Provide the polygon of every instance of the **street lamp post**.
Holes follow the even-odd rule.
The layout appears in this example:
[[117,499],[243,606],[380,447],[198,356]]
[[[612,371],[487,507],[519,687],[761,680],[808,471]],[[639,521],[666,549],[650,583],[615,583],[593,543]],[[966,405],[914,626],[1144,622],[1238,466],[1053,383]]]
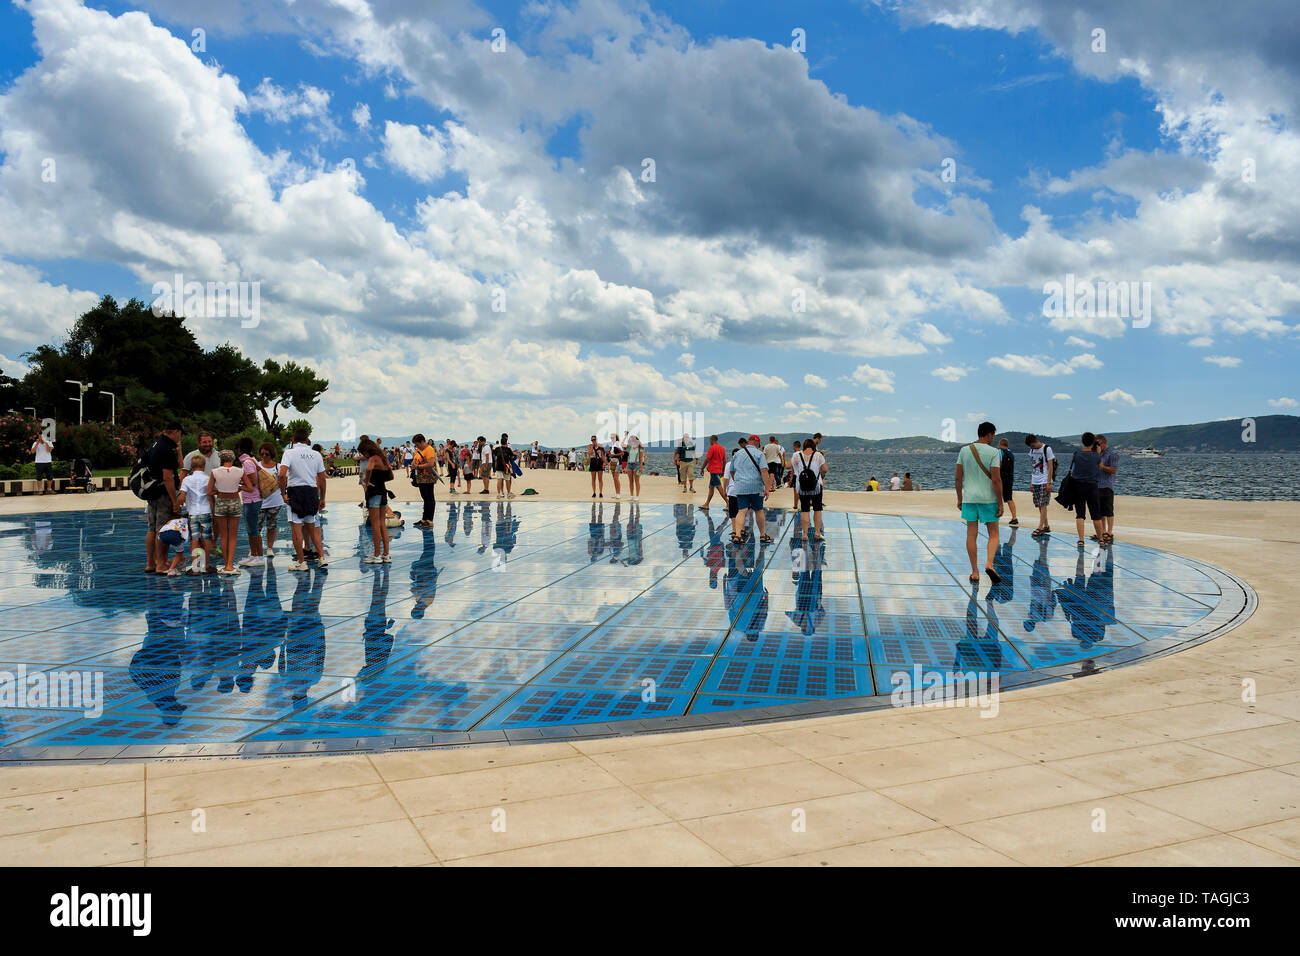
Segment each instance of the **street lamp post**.
[[115,393],[103,390],[101,390],[99,394],[109,396],[111,403],[111,424],[115,425]]
[[71,398],[78,402],[79,408],[78,425],[83,424],[84,394],[93,387],[93,383],[87,383],[77,380],[65,380],[66,383],[79,386],[79,394]]

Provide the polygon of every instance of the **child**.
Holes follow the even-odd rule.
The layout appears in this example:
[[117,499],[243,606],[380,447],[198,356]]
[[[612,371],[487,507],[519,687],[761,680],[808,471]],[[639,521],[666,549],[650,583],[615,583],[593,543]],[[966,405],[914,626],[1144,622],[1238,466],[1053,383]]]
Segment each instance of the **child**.
[[158,540],[171,551],[171,560],[167,572],[168,576],[178,576],[182,573],[179,566],[186,550],[186,546],[189,536],[189,527],[187,518],[179,517],[166,522],[158,531]]
[[208,496],[209,476],[206,472],[207,459],[196,452],[189,460],[190,472],[181,483],[181,489],[178,495],[178,505],[183,508],[188,518],[188,528],[192,561],[187,573],[196,574],[216,571],[211,562],[211,552],[213,541],[212,507]]
[[220,465],[213,469],[208,481],[207,494],[212,506],[216,528],[220,541],[224,564],[218,573],[229,576],[238,575],[241,571],[233,565],[237,546],[238,526],[242,511],[240,490],[243,485],[243,468],[234,466],[235,458],[233,451],[225,450],[220,452]]

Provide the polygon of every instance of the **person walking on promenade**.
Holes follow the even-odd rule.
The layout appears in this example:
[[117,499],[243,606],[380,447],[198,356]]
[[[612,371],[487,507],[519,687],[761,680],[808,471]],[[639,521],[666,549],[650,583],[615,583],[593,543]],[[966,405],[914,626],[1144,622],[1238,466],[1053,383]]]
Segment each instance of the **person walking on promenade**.
[[250,554],[238,563],[240,567],[262,566],[265,562],[259,530],[262,497],[258,477],[258,467],[253,455],[254,446],[252,438],[245,436],[239,439],[236,445],[238,456],[238,465],[241,471],[240,489],[241,511]]
[[803,449],[792,457],[791,468],[800,501],[800,518],[802,534],[806,537],[810,526],[810,510],[812,514],[816,540],[823,540],[823,525],[822,521],[824,478],[829,466],[812,440],[804,441]]
[[320,568],[328,566],[328,557],[322,542],[319,513],[326,501],[326,480],[323,458],[309,446],[309,434],[305,428],[297,428],[293,433],[291,446],[285,450],[280,467],[280,488],[288,502],[291,529],[296,561],[289,566],[291,571],[308,571],[304,550],[304,536],[317,554]]
[[620,473],[623,466],[624,447],[616,432],[610,442],[606,455],[607,469],[611,475],[614,486],[614,498],[617,502],[621,497]]
[[1039,510],[1039,523],[1032,536],[1037,537],[1051,533],[1050,523],[1048,519],[1048,507],[1051,501],[1056,469],[1056,458],[1052,448],[1044,443],[1035,434],[1027,434],[1025,440],[1029,453],[1031,468],[1031,492],[1033,505]]
[[1014,472],[1014,454],[1010,451],[1008,439],[1002,438],[998,444],[1001,455],[1000,462],[1002,499],[1009,508],[1011,516],[1009,525],[1014,527],[1019,525],[1016,506],[1013,496]]
[[990,422],[982,422],[977,429],[978,441],[964,446],[959,453],[955,475],[957,502],[962,518],[967,524],[966,548],[971,567],[970,583],[979,583],[979,569],[977,557],[978,527],[981,523],[986,526],[988,535],[987,559],[984,570],[995,585],[1001,580],[994,566],[999,540],[998,521],[1003,511],[1001,487],[1000,453],[992,444],[996,435],[996,427]]
[[1104,533],[1101,517],[1098,482],[1101,474],[1099,466],[1101,457],[1097,444],[1096,435],[1086,431],[1081,437],[1081,448],[1072,457],[1069,474],[1072,480],[1072,492],[1079,548],[1085,548],[1085,513],[1089,514],[1093,522],[1095,540],[1101,541]]
[[641,487],[641,477],[644,467],[645,447],[637,435],[629,435],[625,443],[625,454],[627,458],[627,475],[630,500],[634,502],[639,502]]
[[182,483],[177,498],[177,510],[183,507],[187,516],[192,563],[188,573],[197,574],[216,570],[212,565],[211,554],[214,537],[211,500],[209,496],[210,478],[203,469],[204,457],[197,452],[188,463],[191,467]]
[[759,438],[752,435],[748,441],[742,437],[739,441],[739,450],[732,460],[732,484],[731,493],[736,499],[736,515],[733,521],[732,544],[739,544],[748,537],[748,514],[753,511],[759,531],[761,544],[771,543],[772,539],[766,529],[765,501],[773,489],[772,478],[763,461]]
[[243,484],[243,469],[235,464],[234,451],[220,451],[220,464],[208,478],[208,496],[213,510],[213,519],[223,558],[223,565],[219,570],[220,575],[237,576],[241,571],[233,565],[237,548],[239,522],[243,510],[240,491]]
[[362,559],[363,564],[391,563],[390,546],[390,535],[385,516],[388,500],[387,483],[393,479],[393,472],[382,451],[372,441],[363,443],[361,450],[371,459],[368,475],[366,504],[373,548],[372,554]]
[[492,445],[483,436],[479,436],[478,456],[480,476],[483,482],[483,487],[479,494],[490,494],[490,480],[494,459],[494,451]]
[[1108,546],[1113,543],[1115,483],[1119,456],[1109,445],[1107,436],[1098,434],[1096,438],[1100,454],[1098,487],[1103,529],[1104,534],[1100,542]]
[[439,480],[437,455],[422,433],[418,433],[413,438],[414,445],[411,472],[413,482],[420,492],[423,504],[422,517],[414,526],[423,528],[432,526],[436,505],[434,490],[434,483]]
[[781,483],[783,470],[782,464],[785,452],[782,446],[778,442],[774,435],[769,438],[769,443],[762,448],[768,469],[772,476],[774,488],[779,487]]
[[592,435],[586,451],[587,457],[587,467],[591,477],[592,497],[597,498],[597,486],[599,481],[599,497],[603,498],[604,449],[598,441],[597,436]]
[[278,518],[281,509],[285,504],[283,495],[279,488],[276,449],[273,443],[266,441],[259,446],[258,481],[261,494],[260,512],[258,518],[258,529],[261,535],[265,537],[265,558],[274,557],[274,546],[278,532]]
[[717,435],[712,435],[709,440],[710,444],[705,454],[701,476],[708,475],[709,481],[706,499],[702,506],[704,510],[708,510],[716,488],[723,507],[727,508],[728,500],[726,491],[723,485],[723,475],[727,462],[726,451],[719,442]]
[[35,463],[35,477],[38,482],[42,482],[40,495],[52,494],[54,490],[52,460],[53,439],[46,439],[44,434],[38,434],[31,448]]
[[515,497],[511,489],[514,475],[513,468],[517,456],[509,444],[507,434],[503,433],[499,443],[493,450],[493,466],[496,473],[497,485],[497,499]]
[[674,454],[674,461],[677,466],[679,484],[685,493],[694,494],[694,461],[696,454],[696,445],[689,433],[685,433],[681,441],[676,447]]

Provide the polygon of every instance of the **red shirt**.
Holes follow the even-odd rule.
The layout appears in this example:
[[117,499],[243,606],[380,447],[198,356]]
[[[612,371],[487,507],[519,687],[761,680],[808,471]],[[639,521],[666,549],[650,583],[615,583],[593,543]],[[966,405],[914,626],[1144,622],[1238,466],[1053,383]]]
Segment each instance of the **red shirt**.
[[722,474],[725,469],[726,461],[726,453],[724,448],[718,443],[711,445],[706,453],[706,468],[709,473],[714,474]]

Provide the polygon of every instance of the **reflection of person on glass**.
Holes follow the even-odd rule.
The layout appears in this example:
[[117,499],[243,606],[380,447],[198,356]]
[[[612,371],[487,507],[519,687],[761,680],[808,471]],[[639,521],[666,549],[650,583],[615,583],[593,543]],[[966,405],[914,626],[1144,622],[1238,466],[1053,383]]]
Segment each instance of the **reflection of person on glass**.
[[[365,662],[357,675],[358,679],[364,678],[384,668],[387,664],[392,650],[394,639],[390,631],[395,621],[386,614],[390,580],[389,566],[381,565],[372,572],[372,586],[371,601],[364,619],[363,630]],[[412,568],[413,577],[416,571]]]
[[1104,637],[1105,629],[1101,623],[1097,612],[1084,597],[1087,591],[1087,579],[1085,569],[1085,553],[1080,551],[1077,558],[1075,576],[1072,580],[1066,580],[1056,591],[1057,599],[1064,615],[1071,625],[1071,636],[1084,648],[1090,647],[1098,642]]
[[594,563],[599,560],[605,549],[606,544],[603,503],[592,505],[588,529],[588,548],[589,562]]
[[[960,670],[976,669],[990,672],[1000,670],[1003,659],[996,613],[992,601],[987,601],[985,609],[987,617],[981,617],[976,592],[972,591],[969,598],[966,614],[964,639],[956,644],[954,666]],[[980,634],[981,627],[985,633]]]
[[445,543],[454,548],[455,544],[454,540],[456,531],[456,525],[459,514],[460,506],[458,502],[452,502],[448,504],[448,512],[447,523],[444,538]]
[[505,563],[516,546],[517,542],[517,532],[520,522],[513,516],[511,504],[498,502],[496,506],[495,536],[493,545],[494,555],[494,563]]
[[245,599],[243,622],[244,650],[242,657],[251,675],[259,668],[270,669],[284,644],[287,624],[286,614],[280,604],[275,568],[270,561],[263,566],[256,566],[251,571],[249,587]]
[[825,541],[810,541],[808,547],[804,547],[802,538],[791,537],[791,572],[795,586],[795,610],[785,613],[804,635],[812,635],[827,616],[823,601],[823,582],[822,573],[825,555]]
[[176,684],[180,681],[183,653],[186,646],[185,629],[187,617],[184,606],[185,594],[177,582],[159,582],[158,590],[150,589],[146,614],[146,634],[140,649],[132,656],[128,668],[130,678],[146,695],[167,725],[176,725],[187,707],[175,697]]
[[[436,565],[436,543],[432,534],[426,531],[422,537],[423,546],[421,553],[412,564],[410,571],[411,582],[410,591],[414,601],[411,611],[411,617],[418,620],[423,619],[429,606],[433,604],[437,591],[439,570]],[[453,511],[458,505],[453,503],[448,506]]]
[[322,568],[297,577],[288,622],[288,634],[280,665],[280,671],[291,699],[298,704],[305,700],[311,687],[319,681],[323,673],[325,652],[324,627],[319,608],[324,584],[327,574]]
[[[724,599],[733,629],[744,615],[743,630],[747,640],[756,641],[766,625],[770,597],[762,582],[762,570],[766,560],[766,546],[751,537],[747,542],[731,547],[727,556],[727,572],[724,584]],[[758,595],[746,605],[751,594]]]
[[678,545],[683,556],[688,556],[693,549],[696,530],[694,520],[694,506],[689,504],[675,504],[674,509],[674,515]]
[[1056,597],[1047,556],[1049,537],[1038,537],[1039,555],[1033,563],[1030,580],[1030,592],[1029,615],[1023,622],[1024,631],[1032,632],[1038,623],[1050,620],[1054,615],[1056,604]]
[[1013,552],[1017,532],[1017,528],[1011,528],[1007,537],[1000,542],[993,561],[993,566],[997,574],[998,580],[992,584],[987,594],[987,599],[1005,604],[1011,602],[1014,597],[1014,577],[1015,563]]
[[636,502],[630,506],[629,516],[626,525],[627,554],[625,561],[626,566],[640,565],[644,559],[643,542],[643,531],[640,519],[639,506]]
[[712,515],[707,509],[703,513],[708,526],[708,542],[701,550],[701,559],[709,570],[709,585],[711,589],[716,589],[718,585],[718,578],[725,565],[726,561],[722,537],[724,529],[729,528],[729,519],[725,518],[716,525]]
[[479,519],[480,529],[480,547],[477,549],[480,554],[486,553],[489,548],[491,540],[491,525],[492,525],[488,502],[480,502],[480,509]]
[[616,501],[612,518],[607,527],[607,533],[608,547],[611,555],[609,563],[618,564],[624,545],[622,527],[620,523],[621,519],[621,502]]

